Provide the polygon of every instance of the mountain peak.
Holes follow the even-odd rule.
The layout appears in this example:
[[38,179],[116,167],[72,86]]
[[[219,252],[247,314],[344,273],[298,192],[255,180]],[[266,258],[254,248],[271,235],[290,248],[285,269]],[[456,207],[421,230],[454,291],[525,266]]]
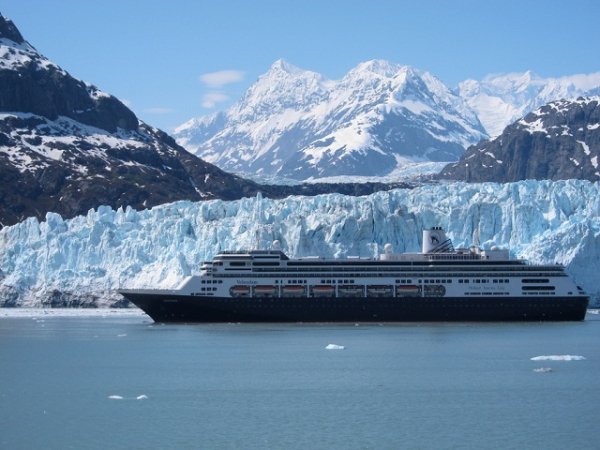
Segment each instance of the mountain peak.
[[450,161],[458,158],[466,146],[476,142],[485,135],[476,117],[460,98],[453,95],[444,84],[428,73],[382,60],[372,60],[361,63],[339,80],[327,80],[320,74],[291,67],[296,73],[290,74],[290,65],[279,59],[245,94],[242,99],[229,109],[219,125],[214,119],[183,125],[175,136],[188,148],[208,161],[222,165],[226,170],[263,175],[278,175],[298,180],[339,175],[387,175],[396,167],[419,161]]
[[0,14],[0,39],[7,39],[11,40],[16,43],[20,44],[24,43],[24,40],[18,29],[10,19],[6,18]]
[[295,74],[302,73],[305,71],[289,63],[283,59],[277,59],[271,66],[268,72],[269,73],[279,72],[283,72],[289,74]]
[[380,59],[375,59],[366,61],[359,64],[349,72],[356,74],[357,73],[373,73],[373,74],[389,78],[396,76],[400,72],[413,72],[415,71],[408,66],[404,66]]
[[540,81],[540,77],[530,69],[524,72],[516,72],[501,74],[492,74],[485,77],[484,76],[483,83],[508,92],[518,91],[520,89],[524,89],[531,85]]

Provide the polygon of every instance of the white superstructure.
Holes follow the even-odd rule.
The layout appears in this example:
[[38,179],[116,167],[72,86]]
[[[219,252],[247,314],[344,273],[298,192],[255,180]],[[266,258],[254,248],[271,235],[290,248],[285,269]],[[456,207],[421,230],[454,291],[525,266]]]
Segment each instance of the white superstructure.
[[290,259],[281,250],[265,250],[222,252],[203,264],[200,275],[187,277],[174,292],[180,295],[219,297],[393,297],[457,298],[574,297],[586,294],[564,273],[564,267],[559,265],[529,265],[523,260],[510,259],[507,250],[499,249],[482,250],[476,247],[455,250],[441,227],[423,231],[423,252],[395,254],[388,243],[379,259],[367,259],[351,257],[344,259],[325,259],[317,257]]

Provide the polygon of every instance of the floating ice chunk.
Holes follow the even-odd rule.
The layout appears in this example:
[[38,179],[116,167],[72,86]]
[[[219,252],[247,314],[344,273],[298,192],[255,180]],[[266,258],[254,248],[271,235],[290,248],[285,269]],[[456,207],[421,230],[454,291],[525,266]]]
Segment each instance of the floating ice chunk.
[[122,400],[123,398],[122,396],[118,395],[111,395],[107,398],[114,400]]
[[117,337],[125,337],[128,335],[126,334],[121,334],[117,335]]
[[549,367],[542,367],[538,368],[532,370],[535,372],[540,373],[548,373],[553,371],[553,369]]
[[577,355],[543,355],[541,356],[532,357],[531,360],[534,361],[548,361],[546,360],[555,361],[568,361],[585,360],[585,357]]
[[586,311],[590,314],[596,315],[600,314],[600,309],[589,309]]
[[345,349],[345,347],[340,345],[334,344],[328,344],[325,348],[325,349],[330,350],[341,350]]
[[144,400],[149,398],[144,394],[138,396],[137,395],[136,400]]

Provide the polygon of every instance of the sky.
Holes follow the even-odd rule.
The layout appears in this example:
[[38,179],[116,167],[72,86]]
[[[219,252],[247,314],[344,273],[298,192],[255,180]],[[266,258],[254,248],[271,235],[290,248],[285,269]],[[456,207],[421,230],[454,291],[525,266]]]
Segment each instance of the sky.
[[42,53],[75,77],[91,83],[123,100],[143,121],[169,132],[189,119],[225,109],[241,97],[247,88],[279,58],[301,68],[318,72],[331,79],[338,79],[361,62],[373,59],[383,59],[431,72],[451,88],[467,78],[480,79],[489,74],[532,71],[545,78],[600,71],[600,0],[469,0],[357,1],[318,0],[189,1],[177,0],[105,0],[98,2],[75,0],[3,0],[0,12],[13,21],[27,40]]

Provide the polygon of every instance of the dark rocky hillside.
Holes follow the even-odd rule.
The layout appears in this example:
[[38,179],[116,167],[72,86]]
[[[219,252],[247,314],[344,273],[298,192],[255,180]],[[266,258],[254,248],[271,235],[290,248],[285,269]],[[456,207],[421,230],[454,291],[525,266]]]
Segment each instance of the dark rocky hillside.
[[548,179],[552,180],[573,179],[600,180],[600,115],[599,96],[570,101],[562,100],[549,103],[507,127],[499,137],[490,141],[483,141],[476,145],[469,147],[459,161],[446,166],[440,174],[439,178],[475,182],[493,181],[498,182],[510,182],[527,179]]
[[74,78],[42,55],[24,39],[13,23],[0,15],[0,224],[10,225],[30,216],[43,217],[47,211],[57,212],[68,218],[103,204],[115,207],[129,205],[139,209],[180,199],[197,200],[215,198],[232,199],[255,194],[260,190],[257,184],[226,173],[188,153],[166,134],[139,121],[133,112],[116,98]]

